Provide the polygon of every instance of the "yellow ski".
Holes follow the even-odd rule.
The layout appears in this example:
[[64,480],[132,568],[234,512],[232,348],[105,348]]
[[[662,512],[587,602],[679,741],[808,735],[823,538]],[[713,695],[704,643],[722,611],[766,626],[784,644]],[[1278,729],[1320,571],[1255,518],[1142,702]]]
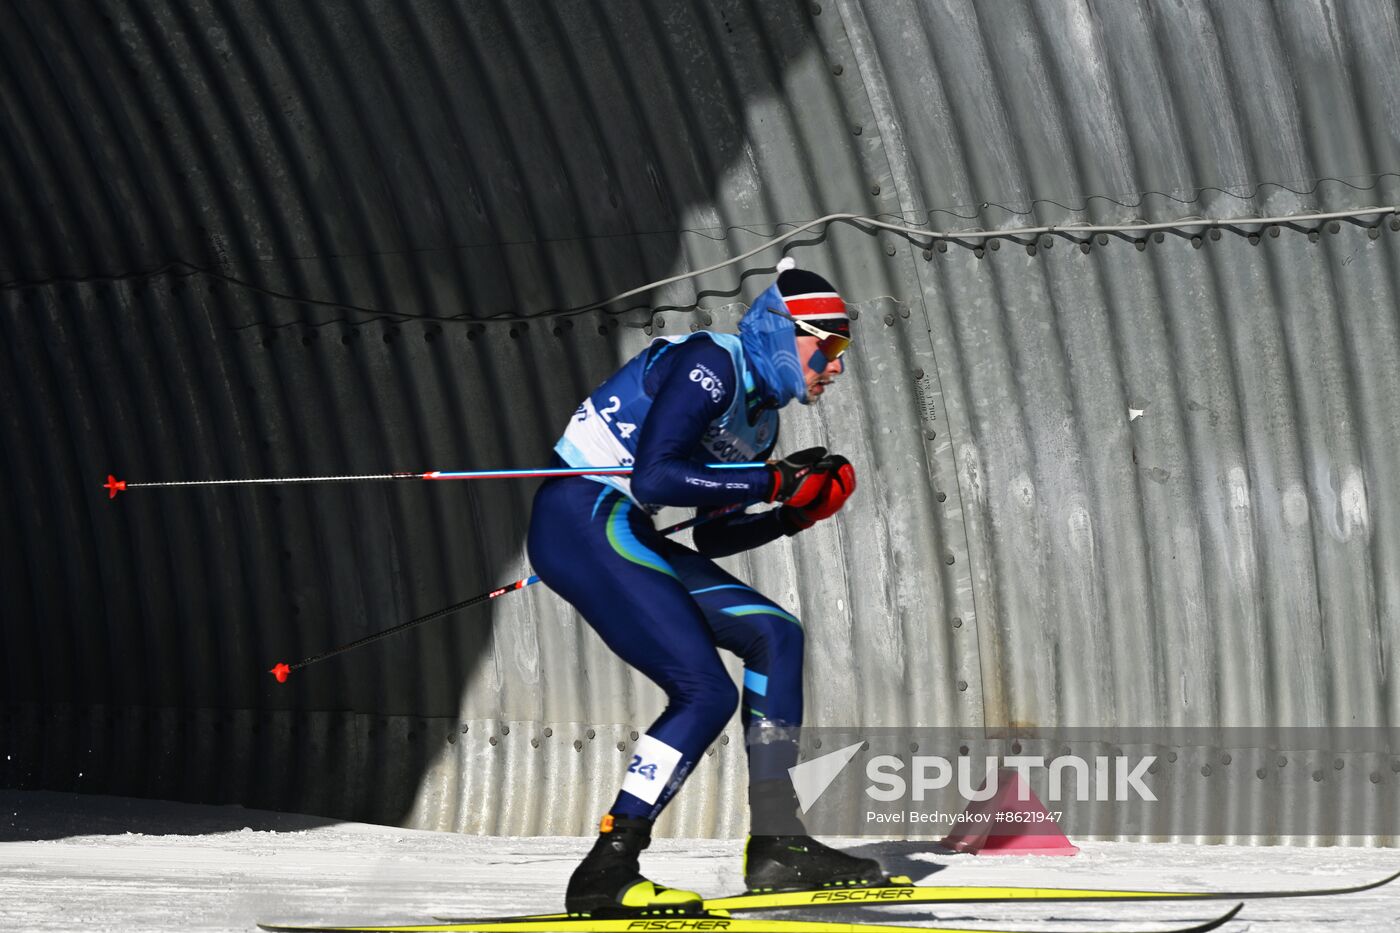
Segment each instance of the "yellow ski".
[[1220,900],[1237,901],[1299,897],[1331,896],[1361,892],[1383,886],[1400,877],[1399,872],[1376,881],[1348,887],[1225,892],[1012,887],[1001,886],[912,885],[903,877],[892,878],[889,885],[859,888],[840,888],[763,893],[750,893],[704,900],[703,907],[708,910],[746,911],[860,904],[868,906],[929,903],[1087,901]]
[[[347,925],[297,926],[259,923],[261,929],[278,933],[1017,933],[1006,929],[980,928],[976,929],[872,923],[735,918],[716,912],[696,915],[602,919],[566,916],[470,921],[448,924],[368,926]],[[1218,928],[1236,915],[1243,905],[1237,905],[1226,913],[1207,922],[1166,930],[1158,930],[1153,933],[1203,933]],[[1085,926],[1084,933],[1096,933],[1097,927]]]

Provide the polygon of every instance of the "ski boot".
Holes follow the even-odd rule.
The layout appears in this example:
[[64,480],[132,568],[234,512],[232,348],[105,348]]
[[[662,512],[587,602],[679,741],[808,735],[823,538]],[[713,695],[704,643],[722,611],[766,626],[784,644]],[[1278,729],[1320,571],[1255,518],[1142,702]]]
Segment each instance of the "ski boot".
[[887,878],[881,865],[872,859],[858,857],[827,846],[806,835],[778,835],[774,836],[751,836],[746,844],[744,862],[745,884],[750,892],[760,892],[835,887],[865,887],[886,884]]
[[696,893],[658,885],[641,875],[639,868],[639,853],[650,845],[652,822],[646,819],[618,817],[608,814],[600,822],[600,835],[594,846],[571,876],[566,893],[565,904],[568,914],[594,916],[669,915],[701,912],[702,898]]

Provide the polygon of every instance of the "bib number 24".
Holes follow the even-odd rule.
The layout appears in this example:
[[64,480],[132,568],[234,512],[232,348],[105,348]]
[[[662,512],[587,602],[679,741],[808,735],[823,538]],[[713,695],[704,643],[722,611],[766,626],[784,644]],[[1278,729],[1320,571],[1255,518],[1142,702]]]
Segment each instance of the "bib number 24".
[[[613,420],[611,416],[621,410],[621,399],[617,396],[610,396],[609,400],[610,406],[597,410],[606,423],[612,424]],[[636,424],[619,421],[616,425],[618,432],[623,439],[630,438],[631,434],[636,431]]]

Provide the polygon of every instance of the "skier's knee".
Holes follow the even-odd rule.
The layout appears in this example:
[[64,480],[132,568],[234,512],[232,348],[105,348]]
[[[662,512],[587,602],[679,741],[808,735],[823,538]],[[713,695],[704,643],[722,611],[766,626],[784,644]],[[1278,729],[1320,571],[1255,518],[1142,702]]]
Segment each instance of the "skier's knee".
[[703,721],[705,730],[714,736],[718,736],[732,718],[740,702],[740,693],[725,673],[723,676],[707,678],[695,698],[697,716]]

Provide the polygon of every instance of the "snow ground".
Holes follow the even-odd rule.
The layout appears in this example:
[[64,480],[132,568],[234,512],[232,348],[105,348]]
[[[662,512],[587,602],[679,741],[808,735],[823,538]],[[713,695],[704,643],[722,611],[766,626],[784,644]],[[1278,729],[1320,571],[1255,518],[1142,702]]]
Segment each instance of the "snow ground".
[[[377,923],[430,922],[433,915],[491,915],[559,909],[569,873],[590,842],[579,838],[485,838],[348,823],[262,811],[81,795],[0,790],[0,927],[6,931],[180,931],[250,931],[257,920]],[[1400,851],[1380,849],[1193,846],[1182,844],[1086,843],[1075,858],[934,855],[921,843],[849,841],[851,848],[881,857],[888,869],[928,883],[1233,889],[1344,885],[1375,879],[1400,868]],[[1212,917],[1229,905],[1204,903],[947,905],[936,912],[942,925],[1049,932],[1070,929],[1101,931],[1156,930]],[[1337,898],[1250,902],[1226,933],[1392,933],[1400,929],[1400,881],[1385,889]],[[658,840],[644,857],[643,867],[655,880],[715,895],[742,889],[738,840]],[[805,913],[811,919],[936,923],[928,913],[915,918],[903,909],[850,908]]]

